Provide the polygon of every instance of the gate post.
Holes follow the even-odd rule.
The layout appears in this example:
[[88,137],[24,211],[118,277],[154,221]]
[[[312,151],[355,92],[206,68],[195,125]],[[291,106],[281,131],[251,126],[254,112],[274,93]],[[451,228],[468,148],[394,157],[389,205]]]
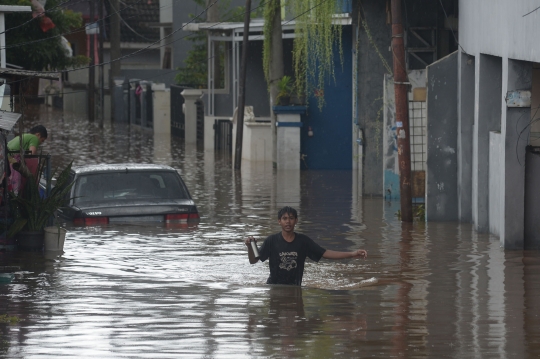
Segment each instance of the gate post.
[[184,106],[185,122],[185,144],[197,144],[197,106],[196,101],[202,97],[203,93],[201,90],[189,89],[184,89],[181,94],[185,100]]

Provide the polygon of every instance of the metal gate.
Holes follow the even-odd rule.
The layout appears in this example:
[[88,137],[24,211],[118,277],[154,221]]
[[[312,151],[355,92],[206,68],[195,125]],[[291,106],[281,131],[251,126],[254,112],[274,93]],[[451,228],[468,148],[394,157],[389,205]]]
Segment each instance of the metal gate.
[[196,101],[197,111],[197,123],[196,125],[197,129],[196,131],[197,141],[199,144],[203,143],[204,139],[204,104],[201,100],[197,100],[199,101]]
[[216,119],[214,125],[215,136],[214,137],[215,141],[214,145],[216,151],[223,152],[228,154],[232,154],[232,122],[229,120],[224,120]]

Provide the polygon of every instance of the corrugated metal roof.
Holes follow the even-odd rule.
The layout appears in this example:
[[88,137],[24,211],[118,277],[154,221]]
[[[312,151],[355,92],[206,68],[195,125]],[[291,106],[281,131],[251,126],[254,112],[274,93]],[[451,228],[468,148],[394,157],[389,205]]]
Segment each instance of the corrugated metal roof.
[[8,131],[11,131],[21,116],[21,114],[13,112],[1,111],[0,109],[0,129]]
[[0,68],[0,75],[8,76],[29,77],[35,77],[44,79],[59,80],[60,78],[60,73],[56,72],[46,72],[34,71],[14,69]]

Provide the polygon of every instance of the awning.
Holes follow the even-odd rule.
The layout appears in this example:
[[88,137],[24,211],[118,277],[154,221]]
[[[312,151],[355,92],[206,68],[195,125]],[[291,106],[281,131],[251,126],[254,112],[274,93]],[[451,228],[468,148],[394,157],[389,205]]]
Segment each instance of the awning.
[[0,129],[3,130],[10,131],[12,130],[14,126],[22,115],[19,113],[3,111],[0,110]]

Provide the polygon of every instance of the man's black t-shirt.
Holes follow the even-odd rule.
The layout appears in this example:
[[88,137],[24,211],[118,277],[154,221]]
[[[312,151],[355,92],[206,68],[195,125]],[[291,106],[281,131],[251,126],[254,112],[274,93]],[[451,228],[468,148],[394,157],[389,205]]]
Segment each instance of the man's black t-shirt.
[[296,233],[293,242],[287,242],[283,237],[281,233],[277,233],[266,238],[259,251],[259,260],[264,261],[269,258],[270,275],[266,284],[284,284],[301,285],[303,275],[305,259],[308,257],[314,261],[318,262],[326,250],[320,246],[307,236]]

